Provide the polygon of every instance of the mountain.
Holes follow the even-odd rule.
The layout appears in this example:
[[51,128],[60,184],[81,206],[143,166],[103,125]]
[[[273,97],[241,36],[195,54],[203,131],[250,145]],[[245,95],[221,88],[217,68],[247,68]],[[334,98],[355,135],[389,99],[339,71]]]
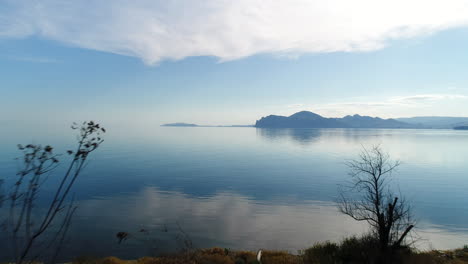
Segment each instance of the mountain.
[[347,125],[352,128],[414,128],[418,125],[410,124],[393,119],[384,119],[377,117],[355,115],[351,116],[349,115],[342,118],[336,119],[339,120]]
[[448,117],[428,116],[424,116],[420,117],[398,118],[396,120],[407,123],[420,126],[426,128],[432,128],[449,129],[458,126],[468,125],[468,117]]
[[417,125],[410,124],[393,119],[381,119],[383,118],[355,115],[351,116],[349,115],[342,118],[326,118],[314,113],[307,111],[302,111],[289,116],[290,117],[273,115],[262,118],[256,122],[255,127],[264,128],[416,128]]
[[164,124],[160,126],[175,127],[195,127],[199,126],[195,124],[183,123],[171,123],[167,124]]
[[283,128],[330,128],[347,127],[347,125],[335,119],[329,118],[325,118],[321,116],[311,112],[306,111],[302,111],[294,114],[288,117],[272,115],[262,118],[256,122],[255,127]]

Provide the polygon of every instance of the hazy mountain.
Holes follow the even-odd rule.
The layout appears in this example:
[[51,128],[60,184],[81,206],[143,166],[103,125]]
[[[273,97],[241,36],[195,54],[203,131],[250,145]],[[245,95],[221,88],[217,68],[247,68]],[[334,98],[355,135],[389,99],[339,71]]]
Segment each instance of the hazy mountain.
[[321,116],[311,112],[306,111],[302,111],[294,114],[288,117],[282,116],[272,115],[262,118],[256,122],[255,126],[258,127],[281,128],[327,128],[348,127],[346,124],[332,118],[325,118]]
[[383,118],[356,115],[350,116],[349,115],[342,118],[326,118],[314,113],[307,111],[303,111],[294,114],[288,117],[272,115],[262,118],[256,122],[256,127],[271,128],[413,128],[418,126],[416,125],[410,124],[392,119],[381,119]]
[[414,128],[415,125],[393,119],[383,119],[378,117],[362,116],[356,114],[352,116],[349,115],[342,118],[336,118],[340,121],[353,128]]
[[428,116],[424,116],[422,117],[399,118],[396,119],[396,120],[407,123],[421,126],[425,128],[452,128],[458,126],[468,125],[468,117],[448,117]]
[[164,124],[160,126],[178,127],[195,127],[199,126],[195,124],[183,123],[170,123],[168,124]]

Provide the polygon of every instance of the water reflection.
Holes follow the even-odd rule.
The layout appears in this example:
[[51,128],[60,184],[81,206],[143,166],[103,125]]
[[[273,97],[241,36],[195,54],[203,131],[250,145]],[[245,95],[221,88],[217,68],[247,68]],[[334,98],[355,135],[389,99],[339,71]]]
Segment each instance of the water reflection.
[[262,137],[268,140],[275,141],[284,140],[282,139],[291,140],[303,144],[311,143],[319,139],[322,133],[320,129],[299,129],[277,128],[256,128],[256,133]]
[[[180,192],[166,192],[149,187],[136,194],[92,199],[79,202],[80,208],[71,233],[72,239],[67,254],[71,256],[84,255],[116,255],[128,258],[151,254],[151,248],[158,247],[167,251],[177,246],[175,238],[177,232],[175,223],[178,223],[191,238],[197,247],[221,246],[230,248],[255,250],[259,248],[284,249],[295,252],[319,241],[332,240],[339,240],[349,235],[362,233],[366,230],[364,225],[340,214],[333,203],[314,201],[298,201],[293,199],[272,201],[257,201],[245,196],[223,192],[210,197],[193,197]],[[454,233],[432,225],[422,223],[417,233],[423,238],[430,238],[431,246],[438,248],[448,248],[460,246],[468,236],[466,230],[462,233]],[[114,234],[120,231],[130,232],[132,236],[122,244],[118,244]],[[422,239],[418,246],[429,247],[429,242]],[[140,229],[148,230],[149,236],[138,234]],[[162,232],[167,226],[168,232]]]
[[355,143],[370,142],[400,141],[403,139],[415,141],[428,139],[454,142],[459,140],[467,141],[467,133],[453,130],[445,130],[439,129],[435,130],[421,129],[376,129],[366,128],[362,129],[356,128],[347,129],[337,128],[326,129],[316,128],[305,129],[283,128],[256,128],[256,135],[265,140],[272,142],[287,141],[302,144],[316,143],[322,141],[336,141],[336,143],[357,144]]
[[[414,207],[415,216],[420,220],[418,233],[429,240],[423,242],[437,248],[459,247],[467,242],[468,203],[466,173],[468,134],[464,131],[434,130],[334,129],[178,128],[157,128],[153,130],[146,128],[137,131],[113,130],[120,133],[110,133],[103,148],[96,154],[74,188],[81,203],[72,227],[68,256],[87,255],[117,255],[130,258],[148,254],[155,244],[163,244],[170,248],[175,248],[175,222],[179,223],[191,236],[198,247],[219,246],[250,249],[265,248],[300,249],[322,240],[338,240],[347,235],[362,232],[364,227],[337,213],[332,201],[337,196],[337,186],[347,179],[347,169],[343,161],[356,155],[362,147],[380,143],[393,158],[403,162],[394,180]],[[18,156],[14,143],[26,142],[23,137],[13,133],[1,139],[0,169],[4,175],[15,176],[16,168],[11,158]],[[121,245],[117,244],[115,235],[119,230],[138,234]],[[140,229],[150,230],[152,235],[148,238],[139,233]],[[52,176],[44,188],[52,189],[55,180]],[[36,142],[52,142],[45,137],[35,139]],[[67,150],[69,146],[57,144],[57,149]],[[170,232],[159,232],[166,223]],[[70,138],[62,142],[75,142]],[[6,186],[11,186],[14,182],[7,182]],[[48,199],[46,191],[43,198]]]

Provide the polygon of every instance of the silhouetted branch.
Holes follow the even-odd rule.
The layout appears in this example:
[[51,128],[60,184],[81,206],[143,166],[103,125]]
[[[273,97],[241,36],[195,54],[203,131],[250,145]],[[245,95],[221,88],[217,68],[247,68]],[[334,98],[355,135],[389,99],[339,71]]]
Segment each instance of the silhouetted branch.
[[[385,251],[392,246],[400,246],[415,224],[411,219],[410,208],[404,199],[400,199],[393,194],[390,189],[388,184],[393,171],[400,165],[400,161],[391,161],[389,155],[383,152],[379,146],[375,146],[370,149],[364,148],[360,154],[358,159],[349,161],[346,164],[350,170],[349,174],[351,178],[350,184],[346,190],[341,190],[339,205],[339,210],[343,213],[358,221],[366,221],[372,228],[379,240],[381,248]],[[348,196],[347,193],[352,193],[352,196]]]
[[[23,152],[23,157],[16,159],[22,163],[17,172],[18,177],[7,199],[10,203],[7,223],[8,231],[11,235],[13,255],[16,263],[24,263],[32,253],[36,240],[49,230],[52,225],[59,220],[57,216],[61,215],[61,223],[56,234],[49,238],[49,243],[40,243],[47,246],[41,250],[46,251],[58,238],[58,245],[51,261],[57,257],[63,243],[73,215],[76,209],[72,202],[66,207],[66,202],[70,192],[84,165],[90,153],[97,149],[102,142],[101,133],[105,133],[105,129],[98,124],[92,121],[83,123],[79,127],[76,123],[71,128],[79,131],[78,146],[75,151],[66,152],[73,157],[65,173],[62,177],[53,197],[44,215],[40,216],[34,213],[35,203],[42,186],[46,180],[47,174],[54,170],[59,164],[58,155],[54,154],[52,146],[45,146],[29,144],[25,146],[18,145],[18,149]],[[33,257],[29,257],[29,261],[34,260],[42,253],[40,249]],[[40,220],[37,226],[34,220]]]

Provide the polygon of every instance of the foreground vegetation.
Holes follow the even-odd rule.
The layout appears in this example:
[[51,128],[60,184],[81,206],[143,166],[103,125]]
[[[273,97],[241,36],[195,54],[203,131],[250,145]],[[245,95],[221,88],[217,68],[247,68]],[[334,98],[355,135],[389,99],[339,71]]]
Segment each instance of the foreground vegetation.
[[[318,244],[297,254],[292,254],[285,251],[263,251],[260,261],[258,261],[256,252],[246,251],[232,251],[228,249],[216,248],[198,250],[176,254],[157,257],[145,257],[135,260],[124,260],[114,257],[98,258],[82,257],[78,258],[71,263],[76,264],[186,264],[291,264],[330,264],[353,263],[380,263],[377,259],[379,250],[376,250],[374,245],[369,238],[349,238],[344,240],[339,244],[328,242]],[[439,251],[435,250],[423,252],[418,252],[407,248],[400,250],[395,258],[391,263],[440,264],[455,264],[468,263],[468,249],[466,248],[448,251]]]

